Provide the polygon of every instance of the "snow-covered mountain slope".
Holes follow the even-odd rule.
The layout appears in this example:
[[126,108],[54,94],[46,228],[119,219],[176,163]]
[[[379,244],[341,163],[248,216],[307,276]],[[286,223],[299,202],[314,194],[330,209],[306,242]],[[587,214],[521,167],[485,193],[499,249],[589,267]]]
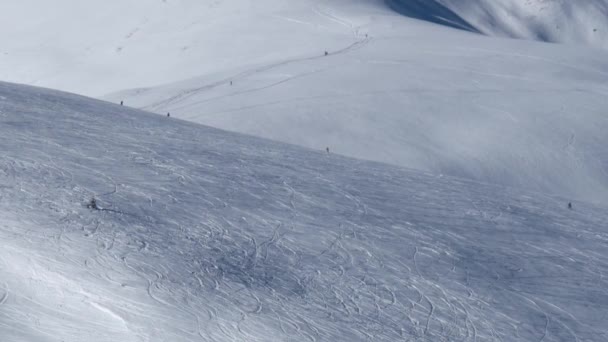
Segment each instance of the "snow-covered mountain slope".
[[[72,91],[82,94],[98,96],[123,89],[167,83],[224,70],[230,70],[251,63],[269,63],[315,51],[319,52],[337,45],[336,39],[342,39],[342,25],[323,11],[325,1],[311,0],[292,1],[272,0],[158,0],[152,1],[130,0],[98,0],[94,1],[68,0],[47,1],[43,0],[0,1],[0,13],[4,14],[0,23],[0,29],[6,37],[0,49],[0,79]],[[317,21],[318,17],[327,18],[322,22]]]
[[[216,1],[175,0],[144,2],[139,0],[113,0],[101,2],[27,0],[0,4],[0,13],[12,13],[0,24],[0,28],[10,34],[0,59],[0,79],[43,85],[97,96],[112,92],[106,98],[116,102],[126,100],[126,104],[225,129],[247,133],[317,149],[329,148],[337,153],[490,183],[514,186],[590,200],[608,200],[608,176],[606,170],[607,91],[608,52],[575,45],[556,45],[491,38],[405,17],[392,10],[384,0],[304,0],[300,1],[260,0]],[[430,19],[441,17],[453,23],[471,23],[483,29],[470,15],[480,17],[478,9],[509,4],[505,1],[425,2],[426,7],[413,6],[422,3],[411,0],[404,3],[413,15]],[[581,9],[603,3],[578,1],[569,4]],[[538,9],[536,1],[524,7]],[[504,17],[497,7],[490,12]]]
[[[63,341],[408,341],[603,341],[607,335],[608,293],[605,275],[608,271],[608,217],[606,209],[576,202],[570,211],[564,199],[346,158],[218,130],[63,93],[29,87],[0,84],[0,334],[2,341],[54,342]],[[94,195],[101,210],[89,210],[83,205]]]
[[[358,27],[355,21],[345,25],[343,43],[328,56],[309,54],[268,64],[259,64],[231,72],[218,73],[165,86],[121,92],[107,97],[114,102],[126,98],[127,104],[205,124],[305,146],[321,150],[328,146],[337,153],[483,181],[596,200],[608,199],[608,134],[607,100],[608,54],[592,50],[517,40],[493,39],[418,22],[408,22],[399,17],[389,15],[366,26]],[[350,35],[350,26],[368,34]]]
[[548,42],[569,43],[591,45],[604,48],[608,48],[608,0],[602,0],[386,0],[389,5],[396,10],[406,15],[450,26],[491,35],[539,40]]
[[[130,0],[58,0],[50,2],[43,0],[22,0],[0,2],[0,29],[5,37],[0,48],[0,80],[38,85],[97,96],[124,89],[164,84],[221,71],[232,71],[236,68],[265,63],[271,63],[339,48],[344,44],[344,26],[350,29],[358,27],[365,31],[368,24],[384,25],[386,16],[397,15],[391,8],[409,16],[493,35],[541,39],[551,41],[608,47],[607,0],[557,1],[537,0],[304,0],[287,2],[279,0],[156,0],[152,1]],[[406,39],[400,46],[411,45]],[[398,25],[408,33],[408,26]],[[409,22],[408,18],[402,17],[400,21]]]

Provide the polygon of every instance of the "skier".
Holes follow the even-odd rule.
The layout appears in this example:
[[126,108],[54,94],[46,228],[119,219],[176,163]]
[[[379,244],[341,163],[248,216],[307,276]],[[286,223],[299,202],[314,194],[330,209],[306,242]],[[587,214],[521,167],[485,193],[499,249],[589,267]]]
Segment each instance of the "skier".
[[573,209],[572,204],[570,201],[568,204],[568,209]]
[[328,51],[325,51],[324,54],[326,56],[328,56],[329,55]]
[[120,104],[122,107],[124,103],[121,99]]
[[233,84],[233,81],[230,81],[230,86],[234,85]]
[[329,151],[329,147],[326,147],[326,151],[329,155],[330,149]]
[[167,112],[167,117],[170,117],[170,112]]
[[99,210],[99,207],[97,206],[95,197],[92,197],[92,198],[88,204],[87,203],[87,208],[95,210]]

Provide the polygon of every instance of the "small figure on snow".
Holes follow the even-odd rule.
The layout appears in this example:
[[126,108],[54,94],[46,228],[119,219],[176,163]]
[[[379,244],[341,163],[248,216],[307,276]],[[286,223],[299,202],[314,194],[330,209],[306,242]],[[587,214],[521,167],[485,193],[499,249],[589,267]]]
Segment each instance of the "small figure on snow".
[[573,209],[572,203],[570,201],[568,204],[568,209]]
[[329,55],[328,51],[325,51],[324,54],[326,56],[328,56]]
[[326,147],[326,151],[329,155],[330,152],[329,147]]
[[99,208],[96,202],[95,196],[94,198],[93,196],[88,204],[87,203],[87,208],[95,210],[99,210]]
[[122,105],[123,107],[124,102],[122,99],[120,102],[121,107]]
[[170,117],[170,112],[167,112],[167,117]]
[[233,81],[231,79],[230,84],[231,87],[233,85]]

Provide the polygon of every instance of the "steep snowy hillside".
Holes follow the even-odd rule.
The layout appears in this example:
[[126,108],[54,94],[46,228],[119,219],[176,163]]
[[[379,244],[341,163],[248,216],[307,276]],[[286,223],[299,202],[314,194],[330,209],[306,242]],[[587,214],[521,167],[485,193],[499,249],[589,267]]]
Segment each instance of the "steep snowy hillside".
[[[180,341],[604,341],[608,335],[605,319],[608,314],[608,259],[608,217],[606,209],[575,202],[573,211],[566,209],[567,200],[351,159],[204,127],[72,95],[0,83],[0,335],[3,341],[53,342]],[[94,195],[101,210],[87,209],[84,204]]]
[[391,7],[400,12],[409,16],[471,31],[492,35],[539,40],[543,41],[595,46],[604,48],[608,48],[608,0],[431,0],[385,0]]

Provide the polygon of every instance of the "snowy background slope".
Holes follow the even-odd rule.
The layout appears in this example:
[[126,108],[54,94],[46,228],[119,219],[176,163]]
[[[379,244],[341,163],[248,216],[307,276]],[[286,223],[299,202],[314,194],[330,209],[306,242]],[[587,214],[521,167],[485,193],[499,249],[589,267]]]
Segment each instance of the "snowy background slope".
[[389,14],[361,27],[342,12],[337,17],[344,19],[343,43],[327,57],[313,53],[297,58],[286,58],[276,63],[259,64],[230,72],[216,73],[164,86],[125,91],[105,97],[116,102],[126,98],[127,104],[201,123],[318,149],[328,146],[336,153],[400,165],[439,174],[447,174],[495,184],[501,184],[595,200],[608,200],[607,149],[608,109],[608,53],[562,45],[553,45],[517,40],[494,39],[420,22],[411,21]]
[[387,17],[400,17],[398,27],[401,34],[408,31],[411,21],[399,14],[458,27],[485,34],[607,47],[608,39],[607,0],[457,0],[304,0],[293,2],[274,0],[241,0],[233,1],[211,0],[108,0],[100,1],[58,0],[51,2],[40,0],[22,0],[0,2],[0,29],[4,34],[0,52],[0,79],[49,87],[97,96],[124,89],[168,83],[220,71],[232,71],[236,68],[263,63],[270,63],[338,48],[344,44],[344,28],[361,28],[363,33],[371,26],[383,25]]
[[[340,157],[170,119],[64,93],[2,83],[0,89],[0,241],[0,336],[7,341],[49,342],[62,341],[387,341],[410,340],[447,341],[604,341],[607,336],[608,295],[607,289],[608,218],[605,208],[576,202],[574,210],[566,210],[565,199]],[[94,194],[105,211],[90,211],[82,205]]]
[[336,45],[336,33],[341,34],[342,25],[331,22],[319,26],[313,19],[319,16],[315,11],[323,2],[312,0],[289,2],[278,0],[246,0],[230,1],[208,0],[169,0],[165,1],[117,0],[90,1],[70,0],[45,1],[41,0],[24,0],[0,2],[0,13],[4,14],[0,27],[6,36],[0,49],[0,79],[43,86],[96,96],[123,89],[167,83],[223,70],[229,70],[253,63],[266,63],[303,54],[313,50],[319,52]]

